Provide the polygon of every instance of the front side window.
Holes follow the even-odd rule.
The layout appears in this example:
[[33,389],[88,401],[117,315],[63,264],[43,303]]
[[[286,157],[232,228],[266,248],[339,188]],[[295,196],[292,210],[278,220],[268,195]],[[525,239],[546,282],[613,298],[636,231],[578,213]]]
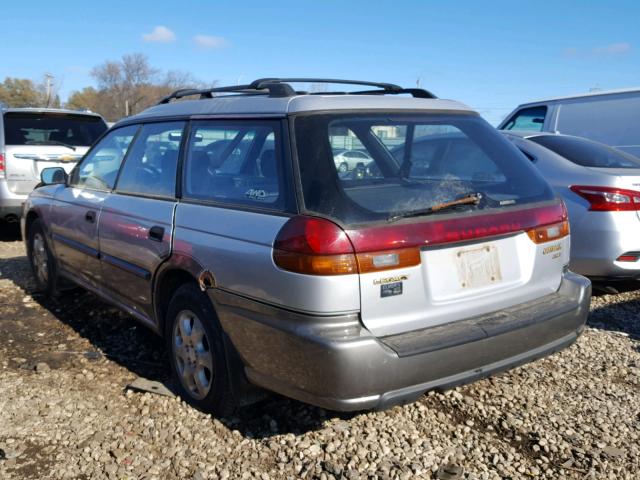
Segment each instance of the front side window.
[[179,152],[185,122],[148,123],[142,127],[133,144],[120,174],[116,190],[121,193],[137,194],[173,198],[175,194],[177,167]]
[[[342,223],[353,224],[370,222],[419,211],[472,194],[479,194],[482,199],[479,205],[459,209],[474,210],[495,209],[553,199],[553,193],[537,171],[519,153],[516,148],[479,117],[474,115],[452,115],[363,113],[359,114],[317,114],[301,115],[294,119],[294,126],[305,211],[333,218]],[[346,145],[363,152],[370,159],[349,170],[341,169],[335,159],[335,152]]]
[[188,199],[219,202],[260,207],[280,208],[284,205],[283,184],[283,172],[278,123],[267,121],[247,121],[228,123],[216,121],[200,121],[192,123],[183,182],[183,196]]
[[110,131],[88,154],[78,166],[74,170],[72,174],[70,184],[76,187],[84,187],[99,190],[111,190],[114,186],[121,163],[128,149],[130,144],[138,129],[138,126],[127,126]]
[[538,107],[526,108],[519,111],[515,114],[503,128],[504,130],[527,131],[542,131],[547,112],[547,106],[540,106]]

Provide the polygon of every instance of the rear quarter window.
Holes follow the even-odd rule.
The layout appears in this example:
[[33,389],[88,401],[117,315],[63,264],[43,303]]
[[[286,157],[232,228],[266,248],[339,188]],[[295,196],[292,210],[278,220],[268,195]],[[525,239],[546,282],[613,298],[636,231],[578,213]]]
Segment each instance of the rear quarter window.
[[632,155],[600,143],[581,138],[567,136],[553,135],[540,135],[542,136],[530,137],[528,140],[543,146],[575,164],[587,167],[602,168],[640,168],[640,159]]
[[183,197],[191,200],[283,210],[286,202],[285,173],[280,135],[280,123],[268,121],[248,121],[228,123],[217,121],[199,121],[192,123],[183,177]]

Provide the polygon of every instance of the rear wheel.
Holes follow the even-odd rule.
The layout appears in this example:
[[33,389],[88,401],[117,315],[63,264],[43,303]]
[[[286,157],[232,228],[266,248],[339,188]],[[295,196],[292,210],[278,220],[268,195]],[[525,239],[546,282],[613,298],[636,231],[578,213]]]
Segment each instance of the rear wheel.
[[32,222],[28,232],[28,255],[35,281],[37,290],[51,296],[57,294],[57,282],[58,278],[55,260],[49,248],[42,223],[40,219],[37,219]]
[[344,173],[348,171],[348,165],[346,162],[342,162],[339,166],[338,169],[339,172]]
[[238,404],[232,393],[228,364],[223,341],[223,333],[212,305],[208,297],[193,284],[187,284],[180,287],[171,299],[167,313],[167,337],[174,380],[181,396],[187,401],[201,410],[207,411],[219,416],[229,416],[234,412]]

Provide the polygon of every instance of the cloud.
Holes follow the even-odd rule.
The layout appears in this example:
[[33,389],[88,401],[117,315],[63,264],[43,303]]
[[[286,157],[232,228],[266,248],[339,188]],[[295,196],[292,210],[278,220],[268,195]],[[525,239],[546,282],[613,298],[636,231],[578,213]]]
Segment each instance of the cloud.
[[198,47],[206,49],[215,49],[222,48],[228,45],[228,43],[226,39],[222,37],[205,35],[197,35],[193,37],[193,41]]
[[621,42],[619,43],[615,43],[602,47],[598,47],[593,49],[593,53],[600,56],[613,56],[626,54],[630,52],[632,48],[631,44],[626,42]]
[[175,33],[171,30],[164,26],[160,25],[155,27],[151,33],[143,34],[142,37],[145,42],[149,42],[170,43],[175,41],[176,37]]

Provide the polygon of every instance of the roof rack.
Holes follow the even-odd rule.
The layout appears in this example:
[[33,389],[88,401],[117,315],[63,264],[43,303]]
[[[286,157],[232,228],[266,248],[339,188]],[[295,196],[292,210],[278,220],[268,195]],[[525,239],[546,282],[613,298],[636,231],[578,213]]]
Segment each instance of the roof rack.
[[[406,88],[390,83],[335,79],[311,78],[262,78],[254,81],[250,84],[202,89],[180,89],[161,99],[158,104],[165,104],[174,99],[178,99],[188,96],[199,95],[201,99],[208,98],[213,98],[215,93],[232,93],[248,95],[267,95],[271,97],[287,97],[304,94],[315,95],[329,94],[334,95],[375,95],[398,94],[409,94],[416,98],[424,98],[433,99],[438,97],[426,90],[417,88]],[[357,85],[377,88],[375,90],[328,92],[304,92],[294,90],[288,83],[318,83],[352,85]]]

